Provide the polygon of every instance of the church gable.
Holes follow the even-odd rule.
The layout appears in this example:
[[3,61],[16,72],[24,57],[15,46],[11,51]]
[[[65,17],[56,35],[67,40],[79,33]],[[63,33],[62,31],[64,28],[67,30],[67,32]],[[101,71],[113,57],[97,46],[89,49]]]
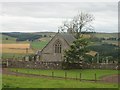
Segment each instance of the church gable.
[[64,50],[69,48],[69,45],[66,40],[62,37],[60,33],[57,33],[51,40],[43,49],[41,52],[42,53],[41,58],[41,60],[48,61],[61,61],[64,53]]
[[[57,53],[57,52],[60,52],[59,50],[57,50],[57,47],[58,49],[64,49],[64,47],[69,47],[69,44],[64,39],[63,37],[61,37],[61,35],[58,33],[51,39],[51,41],[43,48],[42,53],[55,53],[56,52]],[[56,48],[56,49],[55,48]],[[57,51],[56,51],[57,50]]]

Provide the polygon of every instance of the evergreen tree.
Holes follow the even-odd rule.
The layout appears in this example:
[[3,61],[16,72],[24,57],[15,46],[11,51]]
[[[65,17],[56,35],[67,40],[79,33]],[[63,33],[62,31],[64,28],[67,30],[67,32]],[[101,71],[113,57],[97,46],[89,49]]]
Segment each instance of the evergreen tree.
[[88,40],[83,38],[78,38],[80,39],[76,39],[70,47],[70,49],[65,51],[63,65],[63,69],[76,68],[82,68],[82,64],[83,60],[86,55],[85,53],[88,51],[86,48],[88,44]]

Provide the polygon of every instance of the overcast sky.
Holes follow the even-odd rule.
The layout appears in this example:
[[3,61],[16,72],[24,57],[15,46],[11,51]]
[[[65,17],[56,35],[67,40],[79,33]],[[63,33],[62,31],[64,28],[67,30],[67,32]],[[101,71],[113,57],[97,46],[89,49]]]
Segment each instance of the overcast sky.
[[7,2],[5,3],[1,3],[0,16],[2,22],[1,26],[2,24],[1,30],[2,28],[2,32],[37,32],[48,31],[57,32],[60,25],[62,25],[63,21],[71,19],[81,11],[86,12],[87,12],[94,15],[95,19],[93,23],[93,25],[95,29],[96,32],[117,32],[118,30],[118,3],[116,2],[106,2],[101,3],[97,2],[74,2],[76,3],[70,2],[55,2],[57,3],[53,2],[21,2],[15,3],[11,2]]

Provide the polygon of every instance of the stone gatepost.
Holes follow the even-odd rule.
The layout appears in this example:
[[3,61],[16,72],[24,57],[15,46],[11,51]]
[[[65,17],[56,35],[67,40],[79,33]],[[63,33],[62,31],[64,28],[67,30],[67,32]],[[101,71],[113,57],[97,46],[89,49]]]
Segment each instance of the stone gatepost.
[[37,54],[36,59],[36,61],[39,61],[39,56]]
[[9,63],[8,62],[8,58],[6,61],[6,65],[8,68]]
[[97,65],[99,62],[99,53],[97,53]]
[[34,55],[32,58],[32,61],[34,61],[35,57],[34,59]]
[[108,57],[106,57],[106,64],[108,64]]
[[29,61],[29,56],[26,56],[25,59],[25,61]]

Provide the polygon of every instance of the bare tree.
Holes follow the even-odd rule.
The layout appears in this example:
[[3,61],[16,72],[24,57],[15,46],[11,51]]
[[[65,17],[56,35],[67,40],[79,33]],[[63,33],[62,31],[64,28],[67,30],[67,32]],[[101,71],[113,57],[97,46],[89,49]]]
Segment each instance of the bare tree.
[[74,34],[75,38],[77,39],[81,36],[82,36],[81,32],[84,31],[85,32],[91,30],[89,31],[94,30],[93,25],[92,27],[91,23],[94,19],[93,15],[88,13],[84,13],[82,12],[76,16],[70,21],[69,22],[67,21],[64,22],[63,26],[59,27],[59,30],[62,31],[67,30],[68,33]]

